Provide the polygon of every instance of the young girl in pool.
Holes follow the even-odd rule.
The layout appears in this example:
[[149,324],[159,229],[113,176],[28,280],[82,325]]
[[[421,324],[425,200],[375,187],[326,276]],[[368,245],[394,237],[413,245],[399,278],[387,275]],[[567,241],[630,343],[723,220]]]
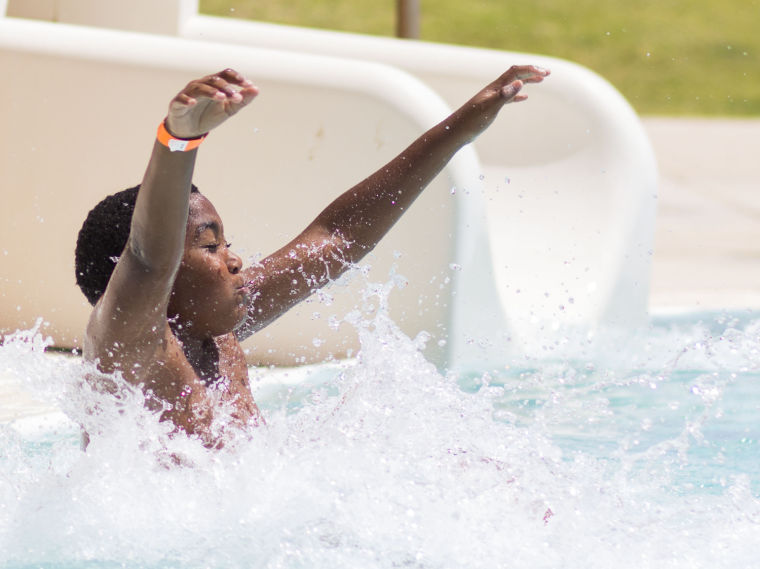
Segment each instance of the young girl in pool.
[[161,416],[188,434],[198,436],[208,448],[222,445],[222,435],[211,433],[217,404],[233,407],[233,419],[240,426],[264,423],[250,392],[246,361],[239,342],[268,324],[369,253],[455,153],[490,125],[504,104],[525,100],[523,84],[541,82],[549,72],[533,66],[515,66],[493,81],[442,122],[430,129],[393,160],[333,201],[294,240],[253,266],[245,267],[226,241],[222,221],[211,202],[191,184],[198,147],[209,132],[249,104],[259,92],[253,83],[231,68],[190,82],[171,100],[166,118],[160,126],[142,185],[107,197],[91,211],[80,232],[76,252],[76,281],[94,307],[86,331],[83,355],[105,373],[120,372],[125,379],[169,404]]

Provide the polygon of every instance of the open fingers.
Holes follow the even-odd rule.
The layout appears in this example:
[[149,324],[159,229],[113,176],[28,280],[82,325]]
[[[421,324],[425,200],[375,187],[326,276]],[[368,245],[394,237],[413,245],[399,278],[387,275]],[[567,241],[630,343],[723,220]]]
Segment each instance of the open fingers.
[[530,68],[519,74],[519,78],[525,82],[529,82],[534,83],[540,82],[551,73],[549,70],[534,66],[528,66]]
[[525,83],[539,83],[551,73],[547,70],[536,66],[527,65],[525,66],[513,66],[504,73],[495,83],[501,97],[503,103],[521,102],[527,99],[527,95],[520,93]]
[[533,65],[527,65],[525,66],[513,66],[502,75],[502,81],[511,83],[513,81],[520,80],[526,83],[537,83],[541,81],[550,74],[550,71]]

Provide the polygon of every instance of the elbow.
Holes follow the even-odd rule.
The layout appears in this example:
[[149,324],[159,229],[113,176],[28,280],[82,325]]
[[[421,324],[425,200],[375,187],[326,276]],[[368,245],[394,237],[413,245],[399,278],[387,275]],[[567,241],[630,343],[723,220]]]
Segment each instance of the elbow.
[[360,233],[359,235],[336,228],[325,228],[321,233],[318,246],[321,250],[321,257],[326,260],[332,260],[335,269],[340,268],[340,274],[351,266],[359,262],[370,252],[374,249],[375,242],[368,242]]

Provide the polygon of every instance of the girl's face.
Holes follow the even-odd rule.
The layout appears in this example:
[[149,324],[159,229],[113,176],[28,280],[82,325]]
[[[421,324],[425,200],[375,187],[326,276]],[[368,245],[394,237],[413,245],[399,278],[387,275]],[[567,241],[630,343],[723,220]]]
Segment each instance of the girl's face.
[[229,244],[225,241],[222,221],[211,202],[199,193],[192,193],[190,199],[190,206],[186,234],[184,255],[176,277],[169,305],[168,317],[195,337],[213,337],[231,332],[241,325],[246,318],[250,295],[241,273],[242,259],[231,251]]

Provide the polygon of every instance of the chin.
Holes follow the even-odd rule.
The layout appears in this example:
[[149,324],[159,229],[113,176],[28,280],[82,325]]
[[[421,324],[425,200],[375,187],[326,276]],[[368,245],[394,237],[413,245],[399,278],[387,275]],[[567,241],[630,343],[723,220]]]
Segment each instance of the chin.
[[245,323],[247,319],[248,312],[246,307],[242,307],[241,312],[231,330],[232,333],[240,329]]
[[209,327],[207,332],[210,336],[217,337],[226,335],[235,332],[242,326],[246,319],[247,314],[244,310],[242,315],[236,310],[233,314],[229,314],[229,317],[225,318],[215,318]]

